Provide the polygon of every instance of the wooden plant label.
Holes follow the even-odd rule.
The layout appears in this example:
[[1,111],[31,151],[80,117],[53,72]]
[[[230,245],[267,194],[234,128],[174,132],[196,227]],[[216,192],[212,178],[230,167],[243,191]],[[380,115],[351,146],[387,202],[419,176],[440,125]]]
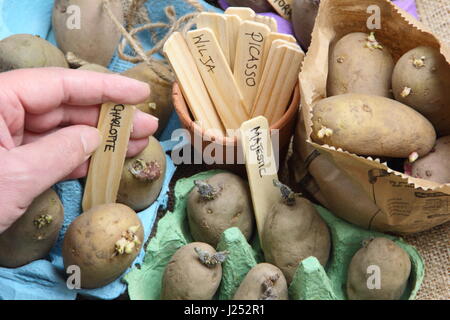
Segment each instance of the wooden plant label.
[[266,25],[270,28],[271,32],[277,32],[278,30],[278,25],[276,20],[272,17],[260,15],[256,15],[254,21],[260,23],[262,23]]
[[236,47],[238,34],[240,26],[242,22],[242,20],[239,16],[233,15],[227,15],[227,32],[229,43],[230,63],[229,63],[231,70],[234,70],[235,59],[236,53]]
[[133,118],[135,106],[112,103],[104,103],[101,108],[98,124],[98,128],[102,136],[102,141],[100,146],[93,155],[91,159],[85,187],[82,205],[84,212],[95,206],[110,203],[115,203],[120,184],[124,164],[133,123]]
[[245,7],[230,7],[226,9],[224,13],[227,15],[234,15],[238,16],[243,20],[254,20],[256,15],[256,14],[251,8]]
[[193,30],[187,33],[186,40],[206,87],[221,119],[226,129],[238,129],[242,123],[248,119],[248,113],[241,94],[230,68],[211,29],[207,28]]
[[270,31],[269,27],[264,24],[249,21],[245,21],[240,25],[238,37],[236,55],[234,72],[234,76],[243,96],[245,104],[247,107],[247,113],[250,113],[254,103],[263,71],[263,63],[262,65],[265,43],[266,39]]
[[166,42],[164,46],[163,50],[169,61],[175,73],[181,89],[195,120],[197,120],[200,126],[207,130],[213,129],[218,130],[225,136],[225,130],[214,106],[209,96],[193,57],[182,35],[178,32],[174,32]]
[[252,118],[253,117],[264,115],[265,110],[269,100],[272,94],[272,90],[274,89],[280,68],[283,61],[284,55],[287,50],[287,45],[278,42],[283,42],[280,40],[275,40],[272,45],[267,58],[266,63],[260,83],[253,108],[251,114]]
[[278,13],[284,18],[288,20],[291,20],[292,14],[292,4],[293,0],[267,0],[277,12]]
[[291,98],[294,90],[297,83],[303,60],[305,55],[299,46],[290,43],[286,45],[287,49],[284,56],[282,63],[280,66],[276,81],[270,98],[265,109],[264,114],[267,118],[270,124],[273,124],[279,120],[284,114]]
[[280,33],[275,32],[271,32],[267,37],[265,44],[263,58],[263,66],[265,66],[266,62],[272,43],[277,40],[284,40],[291,43],[296,44],[297,42],[295,38],[291,35]]
[[203,12],[198,15],[196,19],[197,29],[205,28],[209,28],[213,31],[215,36],[218,41],[221,48],[228,64],[230,64],[230,38],[228,34],[229,28],[228,30],[227,16],[223,14],[207,12]]
[[277,167],[275,156],[270,135],[270,131],[267,119],[263,116],[259,116],[243,123],[240,129],[241,140],[253,205],[259,237],[261,238],[265,220],[272,206],[279,198],[279,194],[273,184],[273,180],[278,180]]

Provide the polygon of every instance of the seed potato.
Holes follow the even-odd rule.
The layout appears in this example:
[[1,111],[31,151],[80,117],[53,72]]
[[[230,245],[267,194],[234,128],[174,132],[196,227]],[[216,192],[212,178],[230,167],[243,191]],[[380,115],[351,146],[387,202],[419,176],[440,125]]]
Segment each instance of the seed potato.
[[249,271],[234,295],[233,300],[288,300],[288,289],[286,280],[281,270],[276,266],[266,263],[260,263],[255,266]]
[[130,208],[122,204],[112,204],[99,205],[82,214],[74,220],[67,230],[64,240],[62,252],[65,269],[72,265],[79,266],[81,273],[81,287],[88,289],[103,287],[118,278],[134,261],[141,249],[144,238],[143,227],[136,213]]
[[[56,0],[54,4],[53,11],[52,22],[58,47],[65,53],[72,52],[78,57],[91,63],[95,63],[106,67],[110,62],[121,37],[121,33],[108,15],[103,6],[103,0]],[[124,21],[122,5],[120,0],[109,0],[110,8],[114,15],[123,26]],[[79,11],[70,10],[74,8],[79,8]]]
[[277,184],[281,190],[274,190],[274,192],[281,192],[280,199],[272,207],[266,219],[263,230],[262,236],[262,247],[265,255],[266,261],[276,266],[281,269],[286,279],[288,284],[290,284],[294,276],[296,269],[301,261],[311,256],[315,256],[324,267],[328,260],[331,244],[330,235],[328,227],[310,201],[305,198],[296,196],[289,188],[281,184]]
[[[147,83],[151,89],[150,97],[145,101],[135,106],[140,110],[159,118],[159,126],[155,136],[157,136],[163,131],[167,124],[174,109],[172,99],[172,83],[162,79],[145,63],[141,63],[122,73],[122,75]],[[166,67],[155,65],[152,67],[161,75],[165,77],[170,77],[169,71]]]
[[82,70],[98,72],[102,73],[113,74],[113,72],[103,66],[96,64],[92,64],[88,63],[90,64],[86,64],[78,68],[78,70]]
[[193,242],[182,247],[173,255],[165,270],[162,281],[161,300],[211,300],[219,287],[222,275],[222,268],[220,263],[224,261],[225,254],[216,252],[213,247],[205,243],[197,242]]
[[158,140],[150,136],[148,145],[141,153],[134,157],[126,159],[123,170],[117,198],[117,202],[127,205],[137,212],[147,208],[158,198],[164,181],[166,169],[166,157],[163,149]]
[[328,96],[332,96],[350,93],[354,93],[374,95],[386,97],[393,97],[390,91],[391,87],[391,79],[394,66],[393,59],[388,49],[378,42],[373,33],[369,35],[365,33],[358,32],[348,34],[339,40],[331,50],[330,54],[327,89]]
[[[406,287],[411,269],[411,263],[408,254],[401,248],[392,241],[386,238],[375,238],[368,241],[353,257],[349,266],[347,280],[347,295],[350,300],[396,300],[400,299]],[[377,276],[380,278],[379,289],[372,287],[377,285],[376,281],[372,282],[368,278],[372,276],[374,280]]]
[[428,180],[436,182],[443,184],[450,183],[450,136],[445,136],[437,139],[436,144],[432,151],[424,157],[417,160],[411,164],[411,176],[418,178]]
[[36,260],[44,258],[47,256],[57,240],[64,218],[64,211],[63,206],[56,192],[51,189],[49,189],[35,199],[24,214],[11,226],[7,230],[0,234],[0,267],[14,268],[19,267]]
[[252,237],[254,225],[254,217],[249,187],[247,182],[243,181],[239,176],[231,173],[219,173],[204,181],[195,181],[196,185],[189,194],[187,204],[187,213],[191,234],[196,241],[205,242],[215,247],[218,243],[221,235],[226,229],[233,227],[238,227],[248,241]]
[[404,54],[399,60],[395,66],[392,77],[392,86],[395,99],[413,108],[425,116],[434,126],[437,132],[438,136],[450,135],[450,67],[443,55],[441,55],[438,49],[429,47],[422,46],[411,50]]
[[428,120],[415,110],[394,100],[382,97],[358,94],[347,94],[327,98],[319,101],[313,108],[313,132],[312,137],[315,142],[322,144],[327,144],[355,154],[369,156],[380,156],[398,158],[408,158],[413,152],[417,152],[419,156],[424,156],[430,152],[436,142],[436,134],[432,125]]
[[64,55],[57,47],[56,47],[44,39],[30,34],[15,34],[0,41],[0,72],[10,71],[11,70],[25,68],[54,67],[58,67],[69,68]]

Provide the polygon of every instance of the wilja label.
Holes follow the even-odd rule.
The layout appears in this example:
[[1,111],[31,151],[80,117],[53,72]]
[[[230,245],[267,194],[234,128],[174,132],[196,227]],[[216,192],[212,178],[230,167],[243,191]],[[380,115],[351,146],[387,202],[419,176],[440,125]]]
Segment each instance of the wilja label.
[[107,151],[115,152],[116,144],[120,127],[121,127],[122,113],[126,107],[122,104],[118,104],[113,106],[108,114],[110,116],[108,136],[107,137],[106,143],[104,148],[104,152],[109,152]]
[[274,8],[277,12],[285,18],[290,20],[292,15],[292,0],[268,0],[268,1]]
[[201,34],[192,38],[193,41],[201,57],[199,60],[207,69],[208,72],[214,73],[214,71],[216,67],[214,60],[212,58],[208,53],[208,46],[211,42],[210,40],[205,38],[205,34]]

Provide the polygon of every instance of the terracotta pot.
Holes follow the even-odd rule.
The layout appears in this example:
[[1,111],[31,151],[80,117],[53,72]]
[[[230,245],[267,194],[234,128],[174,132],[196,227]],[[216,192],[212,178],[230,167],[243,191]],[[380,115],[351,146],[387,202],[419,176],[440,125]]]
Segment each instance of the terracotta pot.
[[[189,131],[191,139],[191,143],[197,151],[203,153],[204,149],[208,146],[212,149],[213,147],[222,151],[220,156],[215,156],[216,162],[212,163],[203,160],[203,163],[209,165],[213,168],[228,170],[241,175],[245,175],[245,166],[241,158],[235,155],[242,155],[242,151],[238,150],[238,142],[236,137],[211,136],[195,122],[190,112],[179,85],[175,81],[172,92],[174,107],[184,127]],[[271,130],[279,130],[279,163],[283,164],[287,153],[294,130],[297,117],[300,99],[300,95],[298,86],[296,86],[289,106],[282,118],[271,126]],[[195,139],[202,142],[201,150],[193,143]],[[219,145],[210,146],[212,143]],[[235,161],[238,157],[239,162]]]

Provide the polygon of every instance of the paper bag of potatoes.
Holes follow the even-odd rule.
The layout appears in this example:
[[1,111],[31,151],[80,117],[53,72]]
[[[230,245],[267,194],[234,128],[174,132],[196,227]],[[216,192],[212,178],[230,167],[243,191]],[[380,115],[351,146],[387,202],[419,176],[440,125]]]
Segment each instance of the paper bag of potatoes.
[[294,141],[294,153],[291,163],[293,177],[300,188],[309,193],[338,216],[365,228],[388,232],[411,233],[423,231],[450,220],[450,124],[450,50],[419,22],[387,0],[325,0],[321,2],[312,37],[312,41],[300,75],[301,111]]

